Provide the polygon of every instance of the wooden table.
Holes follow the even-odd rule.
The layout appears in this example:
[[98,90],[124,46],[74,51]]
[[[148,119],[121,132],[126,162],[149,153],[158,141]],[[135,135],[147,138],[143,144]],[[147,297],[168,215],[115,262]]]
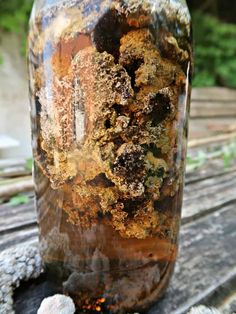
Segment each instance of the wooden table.
[[[236,172],[236,160],[232,161],[230,167],[225,168],[223,158],[212,158],[212,152],[208,151],[209,146],[224,146],[236,136],[236,91],[231,91],[224,89],[198,89],[193,92],[192,110],[191,112],[189,152],[193,157],[199,150],[206,151],[206,160],[201,168],[195,171],[187,173],[183,209],[179,256],[172,282],[164,298],[147,313],[150,314],[175,314],[186,313],[189,308],[196,304],[203,304],[216,307],[227,313],[234,313],[233,307],[236,303]],[[23,161],[9,162],[0,161],[0,169],[8,168],[8,172],[2,170],[1,176],[5,178],[7,184],[11,184],[10,195],[21,190],[18,186],[23,186],[30,199],[29,204],[13,206],[8,203],[0,205],[0,249],[3,250],[19,243],[36,243],[38,234],[32,189],[32,182],[27,171],[24,167]],[[6,185],[0,185],[0,196],[6,192]],[[26,314],[30,312],[20,312],[19,314]],[[225,310],[230,306],[232,310]],[[9,180],[11,176],[15,178]]]

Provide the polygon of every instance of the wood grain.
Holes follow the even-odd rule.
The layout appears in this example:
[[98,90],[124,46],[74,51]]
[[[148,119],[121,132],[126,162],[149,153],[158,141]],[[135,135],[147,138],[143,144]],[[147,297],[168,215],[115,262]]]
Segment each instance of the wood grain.
[[26,163],[26,159],[22,158],[8,158],[6,159],[0,159],[0,169],[3,169],[11,167],[25,167]]
[[236,118],[236,100],[228,102],[213,101],[215,102],[207,101],[192,101],[191,105],[190,116],[192,118],[202,118],[207,119],[213,117],[230,117],[235,116]]
[[0,198],[8,198],[12,196],[16,195],[19,193],[25,192],[32,191],[34,186],[33,181],[31,176],[23,178],[17,178],[5,180],[2,183],[1,181],[0,190]]
[[4,204],[0,206],[0,235],[4,233],[9,233],[17,229],[23,229],[34,222],[36,225],[36,211],[34,205],[34,201],[32,198],[29,203],[25,205],[16,206],[12,206],[8,204]]
[[[192,306],[198,303],[203,299],[208,297],[228,281],[236,276],[236,267],[235,263],[236,257],[236,248],[235,244],[236,234],[236,222],[235,218],[236,212],[236,205],[224,206],[220,211],[197,220],[182,226],[180,238],[180,251],[172,282],[163,299],[162,299],[145,314],[184,314]],[[26,298],[24,311],[17,314],[30,314],[32,310],[32,305],[27,310],[27,304],[33,304],[30,300],[33,297],[35,305],[35,295],[41,295],[42,289],[46,290],[43,282],[36,287],[36,291],[31,295],[31,288],[26,295],[24,290],[24,300],[23,301],[18,291],[18,296],[21,300],[21,306]],[[31,230],[31,237],[28,241],[33,241]],[[43,297],[48,296],[44,294]],[[48,293],[51,294],[49,289]]]
[[217,87],[211,87],[209,88],[197,88],[192,90],[192,100],[196,100],[199,101],[203,100],[220,101],[235,101],[236,99],[236,90],[232,89]]
[[236,207],[234,203],[233,205],[223,207],[220,211],[202,218],[190,224],[183,226],[181,230],[180,245],[180,253],[171,285],[164,299],[162,300],[147,313],[149,314],[180,314],[185,313],[192,306],[208,296],[212,293],[228,280],[236,275],[236,248],[235,244],[236,236]]
[[195,218],[217,210],[223,206],[223,205],[235,202],[236,204],[236,176],[234,171],[229,173],[223,174],[217,177],[207,178],[207,179],[192,183],[185,186],[184,197],[183,216],[183,223],[194,219]]
[[234,140],[236,137],[236,132],[231,132],[233,133],[223,134],[199,139],[193,139],[188,142],[188,148],[190,148],[201,147],[210,145],[216,143],[218,144],[222,142],[229,142],[230,140]]
[[4,233],[0,235],[0,251],[1,251],[10,247],[14,246],[18,244],[22,244],[24,243],[29,245],[32,243],[36,243],[38,238],[38,230],[37,226],[28,226],[27,228],[23,228],[20,230],[13,231],[9,233]]
[[[212,162],[205,166],[206,171],[199,171],[187,176],[186,184],[184,194],[184,198],[182,214],[182,221],[185,223],[203,215],[216,211],[222,206],[236,201],[236,182],[235,167],[227,170],[224,170],[221,164],[211,167]],[[34,224],[36,225],[36,212],[33,199],[31,199],[29,204],[14,207],[7,204],[0,205],[0,235],[13,232],[11,230],[19,230],[23,229]],[[17,238],[17,233],[14,234]]]
[[189,126],[189,140],[203,138],[221,134],[229,133],[234,132],[236,131],[236,117],[229,117],[225,118],[219,117],[217,118],[210,118],[206,119],[200,118],[190,119]]

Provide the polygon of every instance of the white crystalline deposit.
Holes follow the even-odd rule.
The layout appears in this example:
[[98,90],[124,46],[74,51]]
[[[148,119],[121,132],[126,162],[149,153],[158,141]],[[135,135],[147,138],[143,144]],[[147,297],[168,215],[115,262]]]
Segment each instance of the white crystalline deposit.
[[188,33],[189,36],[190,32],[190,23],[191,19],[187,4],[185,0],[151,0],[153,3],[153,10],[161,15],[164,13],[167,18],[171,21],[172,20],[176,20],[181,26],[185,27]]
[[75,312],[75,306],[71,298],[63,295],[57,294],[55,295],[47,298],[43,300],[37,314],[74,314]]
[[16,248],[12,248],[4,251],[0,254],[0,311],[1,314],[14,314],[13,305],[13,292],[15,288],[19,287],[21,281],[27,281],[27,280],[39,277],[42,271],[42,265],[40,255],[37,247],[27,245],[21,245]]
[[222,314],[221,312],[214,308],[209,308],[205,306],[201,305],[199,306],[198,306],[191,308],[191,310],[187,313],[190,314]]

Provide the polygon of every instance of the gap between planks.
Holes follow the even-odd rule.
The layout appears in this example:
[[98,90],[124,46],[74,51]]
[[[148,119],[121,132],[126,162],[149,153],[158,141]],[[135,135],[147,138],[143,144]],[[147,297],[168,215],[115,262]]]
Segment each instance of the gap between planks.
[[232,133],[223,134],[207,137],[205,138],[193,139],[188,142],[188,148],[194,148],[208,145],[213,144],[217,144],[222,142],[226,142],[231,140],[236,139],[236,132],[232,132]]
[[207,88],[194,88],[192,91],[192,101],[196,101],[194,100],[201,101],[210,101],[208,100],[215,101],[236,101],[236,90],[234,89],[225,88],[221,87],[209,87]]
[[236,268],[235,264],[236,256],[236,248],[235,244],[236,234],[236,220],[235,222],[236,208],[235,204],[223,208],[219,211],[215,213],[202,218],[197,221],[188,224],[182,227],[180,239],[180,252],[172,282],[168,292],[158,305],[153,307],[147,314],[184,314],[189,308],[207,297],[227,281],[236,275]]
[[[236,207],[231,205],[223,207],[219,212],[203,217],[195,222],[186,224],[181,228],[180,237],[180,251],[174,274],[169,288],[163,299],[146,314],[184,314],[192,306],[204,299],[209,298],[212,293],[218,289],[228,281],[235,277],[236,273],[236,268],[235,264],[236,256],[236,248],[235,244],[236,234],[236,222],[234,218],[236,214]],[[31,235],[27,243],[34,243],[35,237],[34,230],[31,230]]]
[[234,101],[230,102],[221,102],[213,101],[215,102],[203,101],[193,101],[191,102],[190,113],[190,118],[193,119],[197,119],[201,118],[202,119],[217,118],[221,117],[222,118],[232,117],[236,117],[236,98]]

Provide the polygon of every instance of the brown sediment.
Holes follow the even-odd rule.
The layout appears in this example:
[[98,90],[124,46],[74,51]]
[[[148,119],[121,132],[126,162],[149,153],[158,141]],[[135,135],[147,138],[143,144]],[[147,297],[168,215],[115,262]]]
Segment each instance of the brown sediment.
[[[64,206],[72,223],[87,226],[96,222],[96,217],[98,212],[111,215],[111,224],[124,237],[134,237],[142,239],[155,234],[159,228],[158,211],[154,209],[153,202],[159,199],[163,181],[167,176],[171,166],[173,171],[173,155],[169,153],[174,149],[177,139],[176,121],[178,108],[178,96],[186,79],[179,65],[162,57],[154,44],[153,36],[148,29],[142,29],[129,32],[121,38],[119,64],[115,63],[114,57],[106,52],[98,53],[94,47],[85,47],[74,56],[70,65],[66,59],[66,75],[62,76],[52,62],[52,67],[58,75],[53,78],[50,93],[47,85],[38,92],[39,100],[42,104],[41,123],[43,141],[41,146],[48,154],[47,174],[54,188],[69,184],[72,202]],[[128,216],[124,208],[127,201],[136,202],[136,198],[139,202],[139,206]],[[88,184],[95,179],[103,172],[103,180],[110,183],[104,188],[103,184]],[[162,157],[155,157],[152,152],[147,149],[150,144],[161,152]],[[171,190],[171,196],[177,192],[179,181],[175,178],[176,188]],[[76,123],[79,123],[81,135],[77,136]],[[84,217],[89,206],[89,219]],[[62,66],[65,65],[62,54]],[[79,211],[74,208],[80,207]]]
[[165,87],[169,86],[174,80],[175,75],[178,76],[177,70],[178,70],[177,66],[167,60],[162,58],[154,43],[154,39],[149,29],[143,29],[131,31],[122,38],[121,37],[120,58],[120,62],[124,67],[129,68],[129,66],[135,63],[140,62],[140,66],[136,69],[135,73],[135,87],[143,87],[145,92],[156,92]]
[[[45,263],[50,266],[57,264],[64,269],[64,290],[73,296],[79,308],[101,312],[105,309],[115,313],[133,308],[142,309],[160,294],[169,279],[176,258],[183,184],[183,171],[186,148],[186,121],[188,110],[186,88],[190,74],[191,50],[189,42],[168,30],[166,24],[156,26],[155,8],[150,1],[133,0],[111,1],[106,0],[90,1],[71,0],[71,4],[63,1],[38,15],[30,33],[30,47],[31,69],[34,81],[32,96],[38,107],[34,116],[36,146],[34,152],[36,167],[36,181],[47,182],[45,191],[38,190],[37,195],[40,218],[42,253]],[[183,19],[177,25],[184,25]],[[119,300],[114,297],[118,292]],[[91,289],[92,281],[95,286]]]

